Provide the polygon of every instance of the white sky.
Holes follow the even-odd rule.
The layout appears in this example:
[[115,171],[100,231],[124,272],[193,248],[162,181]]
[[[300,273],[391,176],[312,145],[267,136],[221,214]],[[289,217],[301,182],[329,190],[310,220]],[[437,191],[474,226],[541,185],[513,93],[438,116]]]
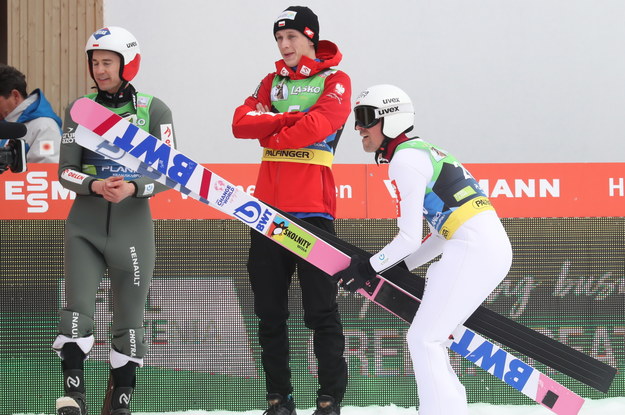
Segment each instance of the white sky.
[[[381,83],[397,84],[412,97],[416,110],[415,134],[454,153],[464,163],[535,162],[624,162],[625,149],[625,0],[399,0],[393,1],[357,0],[262,1],[252,0],[211,1],[199,0],[104,0],[104,24],[124,26],[138,38],[142,52],[142,68],[134,82],[138,89],[162,98],[173,110],[179,149],[203,163],[259,163],[260,148],[254,140],[234,140],[231,131],[232,112],[252,93],[264,75],[274,70],[274,62],[280,58],[272,33],[273,20],[282,10],[292,4],[309,5],[320,18],[320,38],[335,41],[345,56],[340,67],[352,77],[353,97],[368,86]],[[363,152],[350,115],[334,163],[372,163],[372,156]]]

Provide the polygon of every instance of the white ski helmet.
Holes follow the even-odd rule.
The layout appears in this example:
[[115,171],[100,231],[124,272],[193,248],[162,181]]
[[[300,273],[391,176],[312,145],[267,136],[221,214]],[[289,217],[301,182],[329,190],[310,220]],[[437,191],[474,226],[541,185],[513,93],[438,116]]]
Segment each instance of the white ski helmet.
[[410,131],[414,125],[414,109],[411,101],[408,95],[402,90],[396,86],[384,84],[369,87],[357,96],[354,108],[354,113],[356,121],[356,126],[360,126],[365,128],[369,128],[373,126],[383,119],[382,133],[388,138],[393,139],[403,133]]
[[86,44],[85,51],[88,57],[88,65],[91,76],[93,78],[91,59],[92,51],[97,50],[106,50],[115,52],[119,54],[121,58],[120,73],[120,78],[124,81],[130,82],[135,77],[139,70],[141,57],[139,45],[137,40],[130,32],[123,28],[113,26],[109,26],[98,30],[90,36]]

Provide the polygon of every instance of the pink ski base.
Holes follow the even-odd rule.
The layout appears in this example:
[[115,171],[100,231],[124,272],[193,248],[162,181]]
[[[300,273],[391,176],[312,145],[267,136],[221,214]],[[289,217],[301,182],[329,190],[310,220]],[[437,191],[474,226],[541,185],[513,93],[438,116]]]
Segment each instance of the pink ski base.
[[[325,242],[324,244],[316,244],[307,258],[308,262],[330,275],[332,275],[348,266],[351,260],[349,256],[341,252],[340,258],[335,248]],[[376,290],[371,294],[362,289],[357,290],[357,292],[366,298],[373,301],[383,284],[378,284]],[[378,305],[394,315],[398,316],[390,310],[378,304]]]
[[309,262],[330,275],[332,275],[348,266],[350,262],[350,257],[347,255],[341,252],[342,256],[340,259],[335,248],[330,245],[325,243],[315,243],[310,253],[307,258]]
[[[567,389],[544,374],[540,373],[536,399],[541,405],[549,409],[558,415],[577,415],[581,409],[585,401],[582,397]],[[559,397],[552,408],[542,403],[546,395],[550,391],[559,395]]]
[[[88,113],[80,109],[85,107],[83,107],[83,101],[89,101],[88,105],[93,108],[91,103],[95,102],[88,98],[81,98],[76,100],[70,111],[71,116],[74,120],[78,119],[81,121],[78,123],[93,131],[105,121],[109,116],[108,111],[90,110]],[[118,116],[120,119],[122,118]]]

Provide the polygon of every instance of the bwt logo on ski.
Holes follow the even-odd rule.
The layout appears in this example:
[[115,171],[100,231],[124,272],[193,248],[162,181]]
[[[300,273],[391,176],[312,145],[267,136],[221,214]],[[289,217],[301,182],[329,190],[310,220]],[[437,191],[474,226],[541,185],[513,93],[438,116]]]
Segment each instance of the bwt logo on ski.
[[454,342],[450,345],[450,349],[464,357],[505,382],[516,389],[522,391],[534,371],[534,369],[505,351],[486,341],[473,341],[476,333],[466,330],[460,339]]
[[125,152],[115,146],[105,141],[104,142],[99,143],[95,151],[95,153],[99,154],[103,156],[112,160],[118,160],[122,158]]
[[265,228],[269,222],[272,215],[271,211],[265,208],[264,213],[260,204],[254,201],[250,201],[239,207],[235,209],[233,215],[243,221],[253,226],[255,224],[256,224],[255,228],[262,232]]
[[195,170],[197,163],[179,153],[172,156],[172,148],[165,143],[150,135],[148,135],[135,145],[132,142],[135,137],[140,130],[136,125],[129,125],[124,133],[122,137],[117,136],[114,141],[114,144],[126,152],[152,166],[156,165],[158,171],[171,177],[175,177],[178,182],[185,186]]

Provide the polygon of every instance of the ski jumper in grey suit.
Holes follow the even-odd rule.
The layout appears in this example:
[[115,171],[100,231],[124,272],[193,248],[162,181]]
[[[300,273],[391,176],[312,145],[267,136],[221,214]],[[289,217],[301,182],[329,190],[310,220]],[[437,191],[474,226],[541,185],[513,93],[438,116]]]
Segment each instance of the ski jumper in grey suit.
[[[106,269],[111,282],[113,317],[111,329],[111,365],[117,368],[132,360],[140,365],[147,351],[143,325],[145,304],[155,264],[155,251],[154,228],[149,203],[149,197],[168,188],[78,145],[75,141],[76,124],[69,114],[71,104],[66,113],[60,156],[59,175],[61,184],[77,194],[66,222],[65,235],[65,292],[66,306],[60,311],[59,334],[53,346],[58,351],[68,342],[77,342],[86,355],[93,344],[94,315],[97,291]],[[104,93],[89,96],[110,109],[161,140],[168,140],[173,145],[173,127],[171,111],[162,101],[149,95],[138,94],[128,85],[125,102],[108,102]],[[92,182],[111,176],[122,176],[136,187],[135,195],[113,204],[91,191]]]

